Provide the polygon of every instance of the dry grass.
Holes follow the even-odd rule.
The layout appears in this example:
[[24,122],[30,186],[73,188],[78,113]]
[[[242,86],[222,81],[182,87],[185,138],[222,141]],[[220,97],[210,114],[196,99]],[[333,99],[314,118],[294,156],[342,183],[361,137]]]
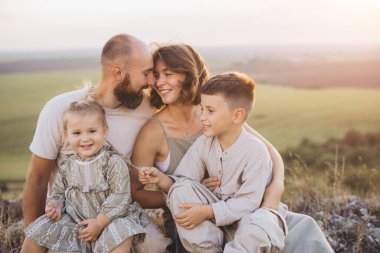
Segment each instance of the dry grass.
[[0,252],[16,253],[20,251],[22,243],[24,239],[23,227],[22,212],[22,207],[21,200],[4,200],[0,192],[0,242],[1,240],[0,247]]
[[[352,195],[356,190],[348,183],[347,177],[351,177],[353,172],[347,175],[346,162],[344,156],[340,157],[338,145],[336,147],[334,163],[326,163],[327,169],[318,172],[308,167],[306,163],[296,154],[292,154],[296,162],[292,163],[292,167],[286,168],[285,192],[283,196],[284,201],[292,211],[298,212],[310,215],[318,222],[331,245],[336,252],[366,252],[371,253],[379,252],[380,246],[380,198],[378,194],[367,194],[365,199]],[[369,192],[375,193],[379,191],[377,184],[369,184],[362,182],[367,188]]]

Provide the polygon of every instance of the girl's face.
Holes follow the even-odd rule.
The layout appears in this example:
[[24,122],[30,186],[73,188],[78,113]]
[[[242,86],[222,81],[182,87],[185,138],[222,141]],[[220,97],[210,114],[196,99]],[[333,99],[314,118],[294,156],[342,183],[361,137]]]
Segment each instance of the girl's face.
[[107,136],[108,130],[104,125],[99,115],[90,112],[85,114],[79,113],[72,113],[68,116],[66,129],[67,127],[66,137],[68,141],[69,145],[80,157],[84,158],[88,158],[92,156],[98,152],[102,147]]
[[159,94],[164,104],[170,104],[179,101],[182,87],[184,81],[186,77],[184,73],[175,72],[175,71],[168,69],[162,60],[156,60],[154,68],[154,73],[156,80],[154,87]]

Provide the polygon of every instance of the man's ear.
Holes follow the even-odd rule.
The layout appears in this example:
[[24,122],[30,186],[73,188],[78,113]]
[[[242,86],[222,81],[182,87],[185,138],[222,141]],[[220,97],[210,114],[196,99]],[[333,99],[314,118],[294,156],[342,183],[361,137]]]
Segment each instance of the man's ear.
[[116,80],[120,82],[120,80],[121,82],[123,78],[122,77],[123,74],[121,70],[120,66],[116,65],[113,65],[111,70],[112,72],[112,74]]
[[233,123],[238,124],[239,124],[245,121],[246,115],[246,113],[244,109],[242,108],[238,108],[234,110],[233,119]]

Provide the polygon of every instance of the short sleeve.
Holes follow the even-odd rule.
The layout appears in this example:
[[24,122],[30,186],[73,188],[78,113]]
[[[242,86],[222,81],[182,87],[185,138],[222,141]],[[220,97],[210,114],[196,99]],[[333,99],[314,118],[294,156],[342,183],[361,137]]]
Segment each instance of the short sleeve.
[[60,148],[63,142],[63,135],[62,116],[63,110],[61,110],[55,106],[52,100],[45,105],[40,114],[38,120],[35,133],[30,148],[31,152],[43,158],[53,160],[57,158]]
[[35,132],[30,148],[31,152],[43,158],[53,160],[57,159],[64,148],[64,141],[63,122],[62,117],[64,112],[71,102],[79,100],[84,98],[86,93],[86,89],[81,89],[61,94],[51,99],[44,107],[41,111],[38,120]]

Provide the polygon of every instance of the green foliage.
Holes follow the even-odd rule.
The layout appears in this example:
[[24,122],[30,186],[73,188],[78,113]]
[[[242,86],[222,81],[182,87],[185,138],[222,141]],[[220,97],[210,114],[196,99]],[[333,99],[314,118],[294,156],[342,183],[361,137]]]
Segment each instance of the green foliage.
[[[322,143],[331,137],[340,138],[351,128],[363,132],[378,132],[380,124],[380,115],[377,110],[380,106],[380,90],[372,89],[304,89],[257,84],[255,106],[247,122],[263,135],[280,150],[290,147],[295,147],[306,137],[318,144]],[[43,106],[50,98],[63,92],[72,90],[81,86],[83,79],[91,79],[95,82],[98,78],[98,71],[94,70],[82,71],[68,71],[32,73],[6,74],[0,75],[0,179],[21,178],[25,177],[30,155],[28,148],[33,136],[38,115]],[[318,154],[319,159],[326,156],[325,151]],[[364,153],[361,158],[366,158]]]
[[379,194],[380,190],[377,185],[380,180],[380,145],[380,133],[361,133],[357,131],[351,130],[341,139],[332,138],[322,144],[317,144],[305,138],[298,147],[286,150],[283,154],[283,158],[286,165],[286,173],[290,175],[288,184],[291,189],[297,180],[299,184],[303,184],[302,191],[307,191],[315,185],[320,184],[319,190],[326,188],[326,194],[331,196],[339,185],[340,191],[344,190],[348,194],[355,194],[371,198]]
[[82,81],[91,79],[96,82],[98,73],[92,70],[72,71],[52,72],[13,74],[0,75],[0,173],[0,179],[16,179],[25,178],[30,156],[30,152],[28,148],[32,140],[39,113],[45,103],[54,96],[64,92],[69,91],[82,86]]

